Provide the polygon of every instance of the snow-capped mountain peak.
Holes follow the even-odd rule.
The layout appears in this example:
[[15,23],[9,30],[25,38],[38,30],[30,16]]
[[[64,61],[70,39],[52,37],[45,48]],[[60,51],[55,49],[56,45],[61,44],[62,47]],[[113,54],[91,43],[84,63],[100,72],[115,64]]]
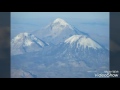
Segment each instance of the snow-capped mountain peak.
[[16,41],[26,36],[28,36],[28,33],[24,32],[26,33],[21,33],[19,34],[13,39],[12,40]]
[[21,33],[16,36],[16,37],[12,39],[12,43],[19,42],[23,43],[24,41],[24,46],[29,46],[33,43],[35,43],[35,41],[40,45],[43,47],[44,45],[44,43],[39,39],[35,36],[31,34],[24,32],[26,33]]
[[70,24],[69,24],[64,20],[60,18],[58,18],[54,20],[50,26],[51,26],[54,31],[57,30],[61,31],[65,29],[66,28],[72,29],[73,31],[73,29]]
[[54,20],[53,23],[53,24],[57,24],[64,25],[64,26],[69,25],[66,21],[60,18],[58,18]]
[[28,33],[26,32],[22,34],[26,35],[24,36],[28,36]]
[[26,33],[21,33],[17,35],[17,36],[12,39],[11,44],[11,48],[13,49],[10,49],[14,52],[19,52],[14,54],[24,53],[22,52],[28,52],[39,51],[41,47],[42,48],[46,46],[47,46],[49,45],[35,36],[31,34],[24,32]]
[[75,34],[76,34],[76,33],[70,24],[69,24],[64,20],[60,18],[58,18],[56,19],[48,25],[42,30],[40,32],[40,30],[37,32],[35,32],[35,35],[45,41],[49,43],[51,43],[55,45],[56,43],[56,45],[61,42],[64,42],[65,39]]
[[72,47],[73,43],[74,45],[75,43],[77,48],[82,47],[86,48],[86,47],[95,49],[99,49],[102,48],[99,44],[90,38],[84,35],[74,35],[72,36],[64,41],[66,42],[64,43],[70,44]]

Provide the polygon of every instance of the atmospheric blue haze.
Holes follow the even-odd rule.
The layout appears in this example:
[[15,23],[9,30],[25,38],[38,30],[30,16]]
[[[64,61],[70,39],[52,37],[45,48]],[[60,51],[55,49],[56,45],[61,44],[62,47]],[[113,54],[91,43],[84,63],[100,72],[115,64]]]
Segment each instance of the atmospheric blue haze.
[[11,15],[11,77],[16,78],[14,77],[28,78],[26,77],[35,78],[39,77],[44,78],[56,78],[58,77],[63,78],[61,77],[67,78],[65,77],[77,78],[88,77],[86,78],[95,77],[93,73],[103,73],[105,69],[106,70],[109,70],[109,12],[33,12],[12,12]]

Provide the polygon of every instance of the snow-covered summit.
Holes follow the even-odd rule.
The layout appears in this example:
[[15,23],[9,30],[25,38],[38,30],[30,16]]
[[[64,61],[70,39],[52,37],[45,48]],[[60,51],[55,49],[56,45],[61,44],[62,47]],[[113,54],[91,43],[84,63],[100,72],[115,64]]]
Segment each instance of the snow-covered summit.
[[12,44],[15,43],[20,43],[24,45],[25,46],[29,46],[33,43],[37,43],[38,44],[42,47],[44,47],[46,45],[43,41],[39,39],[35,36],[31,34],[24,32],[26,33],[21,33],[17,35],[17,36],[12,39]]
[[61,25],[66,25],[64,26],[69,25],[66,21],[60,18],[58,18],[54,20],[53,23],[54,24],[59,23]]
[[66,39],[64,43],[70,44],[71,46],[75,44],[76,44],[77,49],[78,48],[82,46],[82,47],[86,48],[86,47],[95,49],[99,49],[102,48],[99,44],[90,38],[84,35],[74,35],[72,36],[67,39]]
[[12,39],[11,44],[11,51],[15,54],[20,54],[26,52],[30,52],[37,51],[41,50],[39,49],[42,48],[48,45],[48,44],[41,40],[35,36],[31,34],[24,32],[26,33],[21,33],[17,35],[17,36]]
[[14,39],[11,40],[14,41],[12,40],[16,41],[26,36],[28,36],[28,33],[24,32],[26,33],[22,33],[18,34]]
[[77,33],[75,32],[73,27],[64,20],[60,18],[56,18],[58,19],[53,20],[53,22],[52,22],[48,25],[42,30],[39,30],[34,33],[35,35],[45,41],[56,45],[60,43],[60,42],[64,42],[64,40],[73,35]]
[[59,29],[60,30],[64,30],[66,28],[73,29],[70,24],[69,24],[64,20],[60,18],[55,19],[53,22],[52,22],[50,26],[54,29],[53,30]]

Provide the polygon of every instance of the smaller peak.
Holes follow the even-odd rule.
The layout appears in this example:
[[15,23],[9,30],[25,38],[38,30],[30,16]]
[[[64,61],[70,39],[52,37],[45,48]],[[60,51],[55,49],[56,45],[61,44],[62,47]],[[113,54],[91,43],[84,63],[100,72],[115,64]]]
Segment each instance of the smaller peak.
[[29,33],[25,32],[24,33],[20,33],[12,39],[15,40],[15,41],[25,37],[28,37],[29,35]]
[[102,48],[99,44],[90,38],[84,35],[74,35],[65,40],[65,43],[67,43],[71,45],[74,45],[75,42],[77,49],[80,45],[80,48],[82,45],[85,49],[87,46],[89,48],[98,49]]
[[65,43],[72,43],[77,41],[82,37],[84,36],[82,35],[74,35],[65,40]]

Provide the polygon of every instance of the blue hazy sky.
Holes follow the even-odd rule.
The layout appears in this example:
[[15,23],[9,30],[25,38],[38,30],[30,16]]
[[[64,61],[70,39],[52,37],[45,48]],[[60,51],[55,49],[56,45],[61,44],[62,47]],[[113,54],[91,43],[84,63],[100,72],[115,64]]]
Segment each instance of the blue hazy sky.
[[93,24],[107,24],[108,26],[109,22],[109,12],[11,12],[11,23],[22,23],[29,24],[27,23],[33,24],[37,24],[43,26],[51,22],[57,18],[61,18],[68,22],[69,24],[76,25],[78,23]]
[[11,29],[18,30],[16,31],[23,30],[38,30],[44,27],[55,20],[57,18],[61,18],[68,22],[70,24],[76,27],[80,30],[90,33],[93,31],[95,33],[101,34],[105,34],[108,35],[109,33],[109,12],[11,12],[11,25],[12,23]]
[[89,19],[109,19],[109,12],[12,12],[11,15],[12,18],[38,18],[53,17],[57,17],[55,18],[61,17],[70,18],[74,18]]
[[106,24],[108,25],[109,23],[109,12],[11,12],[11,23],[24,23],[22,24],[27,23],[27,24],[29,23],[41,25],[43,24],[43,26],[51,22],[57,18],[61,18],[68,22],[69,24],[76,25],[78,23],[92,24],[96,25],[94,24],[100,24],[98,25],[103,24],[101,25]]

